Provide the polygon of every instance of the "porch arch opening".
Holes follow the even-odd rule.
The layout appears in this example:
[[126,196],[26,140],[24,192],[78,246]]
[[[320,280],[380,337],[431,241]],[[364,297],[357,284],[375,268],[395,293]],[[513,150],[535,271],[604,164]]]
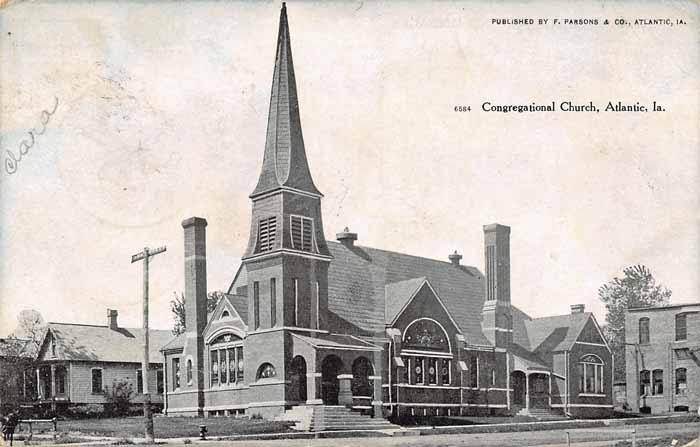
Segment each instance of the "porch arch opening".
[[332,354],[325,357],[322,362],[321,395],[324,404],[329,405],[338,405],[339,385],[338,375],[342,373],[343,364],[342,360],[337,356]]

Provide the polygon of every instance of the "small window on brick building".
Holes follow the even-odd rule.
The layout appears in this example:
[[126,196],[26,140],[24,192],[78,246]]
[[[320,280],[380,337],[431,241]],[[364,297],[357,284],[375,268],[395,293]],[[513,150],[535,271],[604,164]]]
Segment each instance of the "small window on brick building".
[[269,251],[274,248],[276,231],[276,217],[274,216],[259,219],[258,228],[258,251],[261,252]]
[[172,363],[173,385],[174,389],[180,388],[180,359],[175,357],[172,361]]
[[649,318],[645,317],[644,318],[640,318],[639,323],[639,344],[647,344],[650,342],[649,327]]
[[687,372],[686,368],[677,368],[676,371],[676,376],[675,395],[687,395]]
[[253,296],[254,318],[254,329],[258,329],[260,326],[260,307],[259,284],[257,281],[253,283]]
[[191,384],[193,380],[193,370],[192,361],[191,359],[187,359],[186,366],[186,374],[187,384]]
[[164,374],[162,369],[160,369],[156,371],[157,390],[157,394],[163,394],[164,392]]
[[686,314],[678,314],[675,318],[675,341],[683,341],[687,339],[687,321]]

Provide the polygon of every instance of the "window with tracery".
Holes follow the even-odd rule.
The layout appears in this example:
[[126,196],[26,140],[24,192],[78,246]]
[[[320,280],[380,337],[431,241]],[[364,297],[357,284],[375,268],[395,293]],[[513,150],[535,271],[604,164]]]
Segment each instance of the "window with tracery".
[[445,351],[449,352],[449,345],[447,335],[439,325],[432,320],[422,319],[414,322],[406,329],[403,341],[405,349],[432,350]]

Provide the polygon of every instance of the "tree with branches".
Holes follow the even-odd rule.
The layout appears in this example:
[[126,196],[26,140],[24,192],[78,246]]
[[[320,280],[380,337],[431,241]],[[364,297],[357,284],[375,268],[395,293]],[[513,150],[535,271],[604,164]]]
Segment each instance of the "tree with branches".
[[635,265],[623,269],[623,277],[616,277],[599,288],[598,293],[599,298],[606,305],[606,321],[605,334],[612,349],[615,362],[615,370],[614,374],[615,380],[623,380],[625,376],[625,312],[630,308],[660,306],[668,303],[672,292],[664,286],[657,283],[650,270],[645,265]]
[[[185,332],[186,326],[185,301],[184,293],[173,292],[173,300],[170,301],[170,307],[173,314],[174,324],[172,332],[175,336]],[[221,291],[214,291],[207,294],[207,312],[208,314],[214,310],[219,301],[225,294]]]

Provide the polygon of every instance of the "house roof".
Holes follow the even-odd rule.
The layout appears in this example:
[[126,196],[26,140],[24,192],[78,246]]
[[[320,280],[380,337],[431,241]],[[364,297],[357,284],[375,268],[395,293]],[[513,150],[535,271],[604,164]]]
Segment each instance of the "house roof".
[[[63,360],[138,363],[142,361],[143,353],[144,331],[140,328],[118,328],[113,330],[106,326],[57,323],[48,323],[48,330],[55,337],[57,349],[57,358]],[[152,363],[160,362],[161,356],[159,349],[173,337],[171,331],[165,330],[149,330],[149,355]]]
[[391,313],[402,307],[415,291],[414,287],[424,280],[429,282],[455,321],[468,343],[480,345],[491,345],[481,331],[481,309],[484,301],[483,276],[476,267],[462,265],[456,266],[451,263],[389,251],[359,246],[348,247],[338,242],[329,242],[328,247],[334,259],[329,266],[329,279],[328,302],[329,309],[340,321],[364,334],[375,334],[384,330],[385,324]]
[[592,313],[586,312],[576,313],[531,319],[527,314],[513,306],[513,341],[524,348],[531,351],[556,351],[567,350],[571,348],[585,325],[591,317]]
[[351,335],[335,334],[318,334],[314,337],[293,333],[292,336],[299,339],[316,348],[323,349],[360,350],[381,351],[381,348],[373,344],[352,336]]
[[162,351],[169,350],[183,349],[186,337],[184,332],[179,334],[173,338],[159,349]]

